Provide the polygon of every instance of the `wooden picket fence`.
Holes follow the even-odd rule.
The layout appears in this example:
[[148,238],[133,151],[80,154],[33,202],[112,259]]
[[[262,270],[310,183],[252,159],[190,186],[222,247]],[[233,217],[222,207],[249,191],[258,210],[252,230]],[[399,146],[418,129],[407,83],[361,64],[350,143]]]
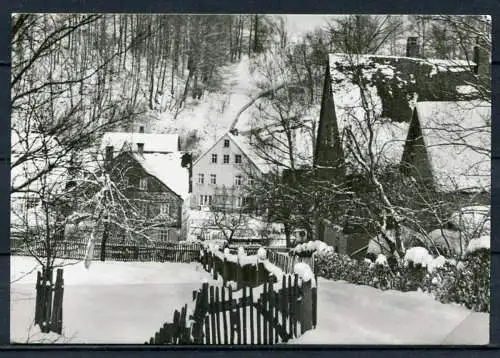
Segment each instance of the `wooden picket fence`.
[[277,266],[281,269],[286,273],[293,273],[294,267],[296,263],[304,263],[308,264],[313,272],[315,272],[314,256],[307,257],[293,256],[288,256],[287,254],[275,251],[267,250],[267,259],[272,263]]
[[64,290],[63,269],[58,268],[57,271],[55,284],[53,284],[52,271],[45,269],[37,272],[36,294],[35,313],[35,324],[39,324],[42,333],[54,332],[60,334],[62,333],[63,307],[63,296]]
[[255,287],[273,280],[274,276],[265,268],[263,263],[259,262],[255,265],[248,265],[242,266],[235,262],[230,261],[225,258],[223,259],[210,251],[203,251],[203,254],[200,258],[200,262],[205,270],[212,273],[214,279],[222,278],[223,282],[233,281],[237,284],[238,288],[245,287]]
[[[198,261],[200,253],[201,246],[195,243],[189,244],[174,244],[158,242],[149,244],[121,243],[116,243],[110,242],[106,244],[106,259],[117,261],[143,261],[166,262],[191,262]],[[55,242],[52,248],[54,257],[65,259],[75,259],[80,260],[85,257],[87,242],[86,240],[76,240],[74,241],[65,241]],[[30,255],[30,250],[38,256],[42,257],[46,257],[46,249],[43,242],[38,242],[30,243],[29,249],[25,242],[19,239],[11,239],[11,255]],[[96,241],[94,248],[94,260],[100,259],[101,249],[101,241]]]
[[187,344],[232,345],[237,344],[252,345],[285,343],[291,339],[298,337],[308,330],[315,328],[317,321],[317,288],[312,286],[311,281],[300,283],[297,275],[284,275],[281,284],[268,282],[256,287],[244,287],[238,291],[221,287],[216,287],[203,284],[201,290],[192,292],[195,304],[193,312],[189,317],[191,324],[186,326],[187,304],[180,311],[175,311],[172,323],[167,323],[145,344]]

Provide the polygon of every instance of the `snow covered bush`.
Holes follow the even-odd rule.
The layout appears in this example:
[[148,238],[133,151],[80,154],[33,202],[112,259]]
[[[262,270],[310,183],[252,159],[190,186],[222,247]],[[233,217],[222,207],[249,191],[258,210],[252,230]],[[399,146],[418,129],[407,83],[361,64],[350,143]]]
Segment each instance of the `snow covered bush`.
[[374,263],[370,260],[357,261],[348,256],[330,252],[323,252],[315,255],[315,265],[318,275],[327,279],[346,281],[355,284],[372,286],[381,289],[391,289],[405,292],[410,291],[420,290],[432,293],[437,300],[444,303],[454,302],[461,304],[474,311],[489,312],[490,286],[490,257],[486,238],[468,244],[470,248],[463,261],[457,262],[442,256],[432,257],[425,248],[414,248],[407,251],[404,259],[399,262],[392,263],[383,255],[379,255]]
[[474,252],[482,251],[489,252],[490,248],[490,236],[482,236],[478,238],[470,240],[466,250],[466,255],[470,255],[476,253]]
[[425,278],[422,286],[424,290],[432,293],[438,301],[445,303],[453,302],[461,304],[472,310],[482,312],[490,312],[490,254],[488,250],[481,249],[468,254],[463,262],[461,261],[455,265],[449,260],[445,262],[443,266],[437,268]]
[[334,251],[333,247],[328,245],[322,241],[316,240],[315,241],[311,241],[297,245],[297,246],[290,250],[290,255],[305,257],[309,257],[313,255],[313,253],[333,252]]

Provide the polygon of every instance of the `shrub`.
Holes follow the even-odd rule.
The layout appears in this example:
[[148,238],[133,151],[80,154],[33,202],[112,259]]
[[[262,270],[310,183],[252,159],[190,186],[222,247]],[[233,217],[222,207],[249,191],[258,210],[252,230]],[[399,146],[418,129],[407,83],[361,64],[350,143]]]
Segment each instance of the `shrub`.
[[456,265],[448,263],[442,267],[435,270],[432,274],[427,276],[423,282],[424,290],[433,293],[437,300],[444,303],[454,302],[461,304],[474,311],[486,312],[490,312],[490,258],[488,250],[482,249],[467,255],[465,260]]
[[339,254],[332,252],[320,252],[315,257],[315,265],[318,275],[328,279],[345,281],[356,284],[372,286],[383,290],[392,289],[405,292],[419,290],[430,292],[439,301],[445,303],[455,302],[461,304],[474,311],[489,312],[490,308],[490,266],[489,249],[480,249],[468,254],[463,260],[457,264],[451,260],[445,260],[441,257],[434,259],[434,264],[417,263],[410,261],[398,261],[394,264],[389,265],[386,261],[379,257],[375,263],[368,260],[359,262],[346,255]]

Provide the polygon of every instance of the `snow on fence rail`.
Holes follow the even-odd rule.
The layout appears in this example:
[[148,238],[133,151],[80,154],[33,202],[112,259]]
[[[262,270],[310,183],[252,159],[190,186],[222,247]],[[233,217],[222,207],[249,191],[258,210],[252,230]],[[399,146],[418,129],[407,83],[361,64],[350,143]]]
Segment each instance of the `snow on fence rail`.
[[297,263],[303,263],[309,265],[312,271],[315,272],[314,260],[314,256],[307,257],[297,256],[289,256],[285,254],[278,252],[267,250],[267,259],[286,273],[294,273],[294,268]]
[[[118,243],[108,242],[105,246],[105,259],[117,261],[136,261],[175,262],[191,262],[199,260],[200,250],[200,245],[196,243],[184,244],[176,244],[156,242],[148,245],[144,244],[130,243]],[[54,242],[52,246],[52,256],[63,259],[84,259],[87,245],[87,240],[66,241]],[[27,244],[23,239],[11,239],[11,255],[30,255],[34,254],[41,257],[46,257],[46,248],[43,242],[38,242]],[[101,255],[101,242],[97,241],[94,246],[93,259],[98,260]]]
[[237,254],[231,254],[229,249],[226,248],[224,252],[220,251],[218,247],[206,243],[201,253],[200,261],[206,271],[213,273],[214,279],[221,277],[225,283],[229,283],[235,285],[239,288],[246,286],[253,287],[273,280],[278,282],[283,274],[287,274],[296,273],[295,269],[298,263],[310,266],[310,272],[314,272],[314,257],[290,257],[284,254],[271,251],[260,248],[256,255],[247,255],[244,250],[240,247]]
[[209,286],[206,282],[199,291],[193,291],[195,306],[193,313],[186,319],[187,304],[181,311],[174,312],[173,323],[165,323],[146,344],[268,344],[283,343],[293,338],[297,338],[305,332],[316,327],[317,319],[317,289],[312,280],[299,280],[299,274],[282,276],[280,283],[267,282],[257,287],[249,287],[243,286],[241,290],[235,291],[229,288]]

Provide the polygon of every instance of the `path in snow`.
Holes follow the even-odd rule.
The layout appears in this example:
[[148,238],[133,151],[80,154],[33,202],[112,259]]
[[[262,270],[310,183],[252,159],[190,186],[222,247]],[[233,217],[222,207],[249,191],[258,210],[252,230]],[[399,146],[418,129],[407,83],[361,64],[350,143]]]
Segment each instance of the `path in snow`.
[[473,312],[455,304],[443,304],[433,299],[430,295],[420,292],[414,292],[382,291],[372,287],[355,285],[347,283],[319,278],[318,289],[318,324],[316,329],[307,332],[301,337],[289,343],[294,344],[424,344],[428,345],[439,344],[487,344],[489,339],[489,314]]
[[[144,343],[167,321],[171,321],[175,309],[179,309],[192,298],[192,291],[200,288],[203,280],[210,280],[210,276],[197,264],[140,262],[106,262],[94,261],[89,270],[84,269],[83,262],[79,262],[75,265],[65,267],[64,273],[65,285],[63,308],[63,324],[64,336],[57,343]],[[34,313],[36,270],[24,277],[24,274],[31,271],[36,265],[33,259],[26,257],[11,257],[11,281],[22,278],[11,285],[11,341],[22,343],[29,341],[33,343],[39,342],[44,338],[53,338],[53,336],[41,335],[38,328],[30,328]]]

